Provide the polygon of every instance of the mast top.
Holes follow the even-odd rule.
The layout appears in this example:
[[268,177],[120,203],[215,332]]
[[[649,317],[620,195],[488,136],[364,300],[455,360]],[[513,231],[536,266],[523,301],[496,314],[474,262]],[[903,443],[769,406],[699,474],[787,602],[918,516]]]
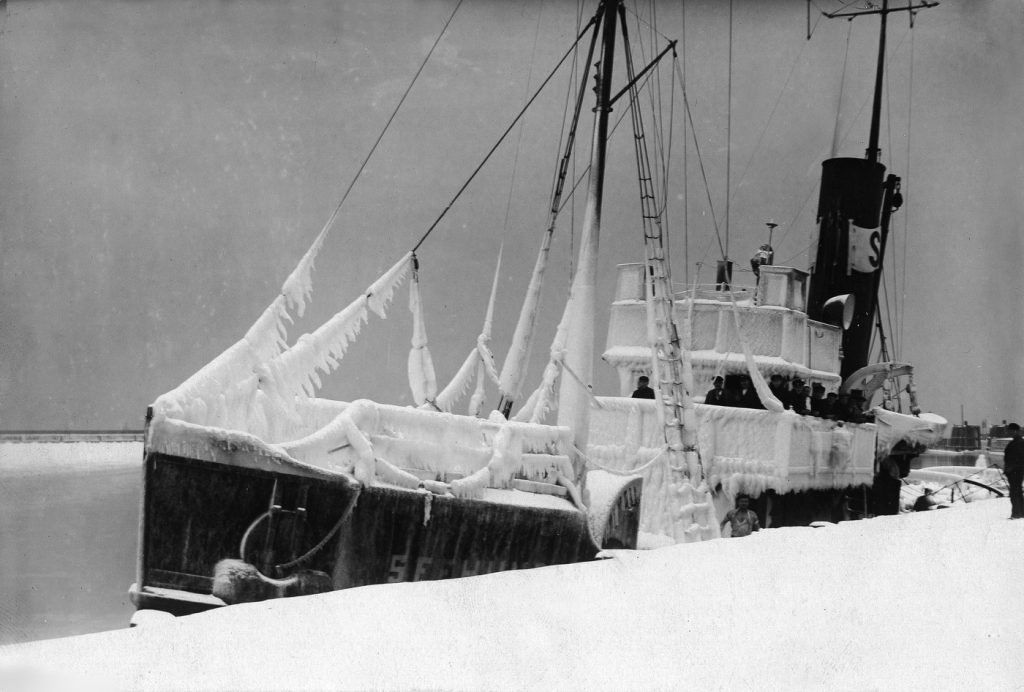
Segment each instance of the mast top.
[[939,2],[929,2],[925,0],[920,4],[902,7],[890,8],[888,0],[882,0],[881,8],[845,12],[821,13],[828,18],[846,17],[852,19],[858,16],[878,14],[881,18],[880,25],[879,51],[876,74],[869,141],[865,157],[872,162],[878,162],[880,151],[878,146],[882,88],[884,71],[887,17],[892,12],[909,12],[912,27],[915,10],[931,8],[937,6]]

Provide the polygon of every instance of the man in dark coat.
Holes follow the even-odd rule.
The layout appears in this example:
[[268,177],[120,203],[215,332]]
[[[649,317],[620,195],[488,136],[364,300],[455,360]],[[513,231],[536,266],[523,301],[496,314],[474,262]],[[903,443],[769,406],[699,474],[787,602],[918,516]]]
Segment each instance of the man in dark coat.
[[708,391],[705,397],[704,403],[715,405],[728,405],[727,400],[727,394],[723,387],[724,385],[724,378],[721,376],[716,376],[713,381],[714,388]]
[[632,394],[631,398],[650,399],[655,399],[655,392],[649,385],[649,378],[646,376],[640,376],[637,383],[638,385],[636,390]]
[[1020,425],[1011,422],[1007,427],[1007,431],[1013,438],[1007,445],[1004,451],[1004,470],[1009,486],[1009,493],[1011,504],[1011,519],[1017,519],[1024,518],[1024,490],[1022,490],[1022,481],[1024,481],[1024,439],[1022,439]]
[[765,408],[752,384],[750,377],[743,373],[739,378],[739,388],[735,397],[735,405],[739,407],[761,409]]
[[812,394],[810,400],[810,410],[813,415],[821,417],[825,417],[825,388],[821,383],[815,382],[812,386]]
[[806,414],[808,409],[807,406],[807,394],[803,380],[799,378],[794,378],[789,396],[788,407],[797,413],[802,414]]
[[879,515],[897,515],[900,511],[900,500],[902,483],[898,464],[893,455],[888,455],[880,462],[879,467],[875,475],[872,487],[872,492],[874,503],[874,514]]

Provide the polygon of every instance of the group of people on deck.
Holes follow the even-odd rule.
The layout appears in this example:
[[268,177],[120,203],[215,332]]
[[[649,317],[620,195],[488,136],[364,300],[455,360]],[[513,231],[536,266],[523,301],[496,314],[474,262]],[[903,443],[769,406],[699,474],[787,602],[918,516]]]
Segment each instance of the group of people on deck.
[[[873,415],[864,411],[867,403],[861,390],[854,389],[849,393],[826,392],[824,386],[817,382],[808,387],[801,378],[797,377],[788,382],[779,373],[770,376],[769,388],[785,408],[800,414],[840,421],[857,423],[872,422]],[[765,409],[747,373],[728,377],[716,376],[713,381],[713,388],[706,393],[704,404],[733,407]],[[649,385],[649,377],[640,376],[631,398],[655,399],[655,392]]]
[[[826,394],[825,387],[820,383],[814,383],[809,387],[799,376],[788,383],[779,373],[770,376],[769,389],[784,407],[799,414],[856,423],[869,422],[873,417],[864,411],[867,403],[861,390],[852,390],[849,394],[832,392]],[[744,373],[727,379],[717,375],[713,382],[714,387],[706,394],[704,403],[713,405],[752,408],[765,408],[752,384],[750,377]]]

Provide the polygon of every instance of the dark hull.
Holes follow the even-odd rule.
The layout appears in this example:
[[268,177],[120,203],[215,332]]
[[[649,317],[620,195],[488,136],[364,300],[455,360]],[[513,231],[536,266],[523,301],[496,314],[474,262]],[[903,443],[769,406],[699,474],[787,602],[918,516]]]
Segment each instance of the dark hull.
[[[138,578],[131,595],[138,608],[154,608],[182,615],[233,602],[212,595],[225,591],[218,564],[226,560],[258,570],[263,587],[232,597],[235,602],[309,593],[309,589],[293,583],[298,575],[312,575],[321,582],[312,592],[392,582],[431,580],[591,560],[600,549],[591,537],[587,515],[566,501],[542,507],[463,499],[389,487],[363,487],[347,476],[320,477],[149,453],[146,460]],[[607,543],[617,547],[635,547],[640,494],[637,481],[624,487],[605,520]]]
[[827,522],[836,523],[854,518],[858,518],[863,515],[863,497],[871,498],[871,489],[867,486],[860,487],[816,489],[778,494],[773,491],[769,491],[754,499],[750,506],[761,516],[766,518],[766,526],[774,528],[793,526],[807,526],[817,522]]

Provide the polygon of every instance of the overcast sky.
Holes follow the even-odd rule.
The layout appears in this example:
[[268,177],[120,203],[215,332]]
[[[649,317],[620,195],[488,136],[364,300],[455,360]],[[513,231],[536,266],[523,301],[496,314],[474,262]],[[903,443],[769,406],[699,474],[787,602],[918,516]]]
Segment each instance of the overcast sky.
[[[147,406],[238,339],[266,305],[331,213],[456,3],[452,2],[127,2],[7,2],[0,23],[0,429],[138,429]],[[894,219],[887,297],[900,309],[890,337],[900,358],[914,363],[921,404],[953,420],[996,420],[1024,416],[1021,246],[1024,87],[1024,11],[1020,2],[949,0],[918,15],[912,35],[902,14],[890,19],[890,68],[881,142],[883,161],[903,182],[906,204]],[[849,22],[813,18],[814,34],[807,42],[805,2],[736,0],[733,11],[731,136],[727,138],[730,24],[726,2],[685,2],[670,2],[637,11],[680,44],[700,159],[688,129],[684,177],[682,107],[676,90],[669,216],[675,280],[711,279],[717,252],[713,216],[724,235],[726,163],[730,163],[729,244],[731,258],[743,265],[764,238],[764,221],[775,219],[776,262],[806,268],[821,160],[830,156]],[[465,2],[350,196],[317,262],[312,307],[290,336],[311,330],[361,291],[421,237],[567,47],[577,25],[574,2]],[[563,72],[423,246],[421,275],[428,334],[440,381],[451,377],[479,333],[499,243],[506,243],[492,346],[503,359],[545,220],[568,76]],[[411,327],[403,289],[384,324],[374,317],[323,392],[330,397],[410,403],[405,374]],[[611,301],[614,264],[642,259],[630,143],[624,127],[612,145],[599,301]],[[841,156],[864,154],[878,18],[853,22],[840,114]],[[568,260],[582,214],[566,211],[555,242],[553,279],[544,297],[549,306],[567,290]],[[530,375],[535,382],[558,316],[548,307]],[[608,366],[598,364],[597,391],[613,394],[616,380]],[[630,29],[650,56],[650,32],[631,15]],[[595,332],[603,349],[607,317],[601,315]],[[816,0],[822,9],[840,8],[837,0]],[[672,95],[666,70],[664,100]]]

